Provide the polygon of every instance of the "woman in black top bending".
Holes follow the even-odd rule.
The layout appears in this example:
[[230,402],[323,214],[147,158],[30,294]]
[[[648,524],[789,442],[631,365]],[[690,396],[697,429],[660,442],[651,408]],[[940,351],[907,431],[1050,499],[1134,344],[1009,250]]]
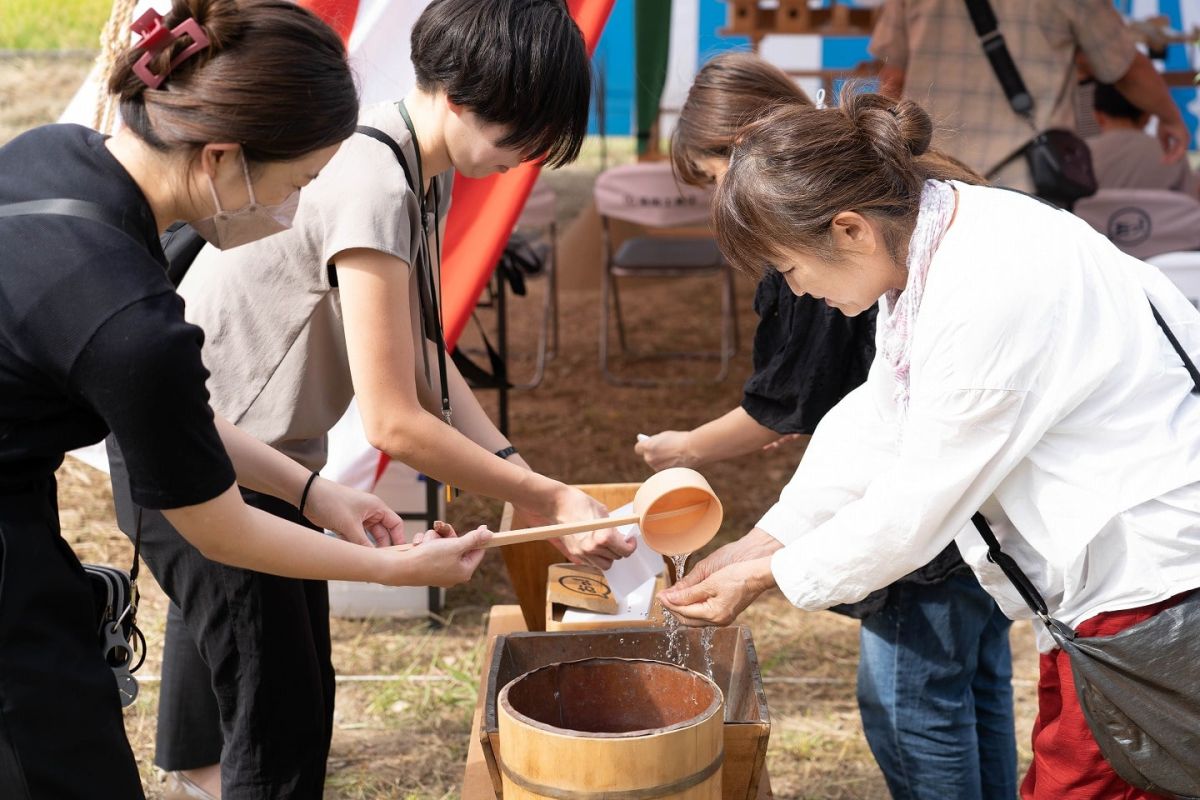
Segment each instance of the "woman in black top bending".
[[[91,591],[78,561],[60,535],[54,473],[66,451],[99,441],[111,430],[124,452],[134,499],[142,507],[162,509],[174,526],[209,558],[282,576],[446,585],[468,578],[481,556],[482,530],[454,540],[433,536],[410,552],[355,546],[245,506],[235,482],[304,506],[307,519],[361,543],[402,541],[401,520],[377,499],[324,481],[220,419],[215,420],[207,402],[200,330],[184,322],[181,303],[167,278],[158,236],[172,221],[189,221],[218,247],[234,246],[286,228],[296,192],[318,172],[357,125],[357,96],[340,39],[313,15],[284,0],[177,0],[164,20],[151,13],[134,27],[142,37],[118,63],[110,82],[127,127],[111,139],[78,126],[54,125],[30,131],[0,149],[0,604],[0,795],[12,800],[143,797],[137,768],[125,737],[115,681],[99,652]],[[68,213],[46,213],[46,206],[16,204],[63,199],[77,201]]]

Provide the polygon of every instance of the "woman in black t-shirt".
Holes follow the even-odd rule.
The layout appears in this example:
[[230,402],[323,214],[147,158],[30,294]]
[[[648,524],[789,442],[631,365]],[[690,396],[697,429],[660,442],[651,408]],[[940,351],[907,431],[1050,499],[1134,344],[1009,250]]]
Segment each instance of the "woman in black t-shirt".
[[181,302],[168,281],[158,235],[174,220],[189,220],[215,245],[228,248],[286,228],[295,196],[357,125],[357,96],[342,44],[328,26],[287,0],[178,0],[164,20],[151,11],[134,25],[141,39],[119,62],[110,81],[127,127],[110,139],[78,126],[49,126],[28,132],[0,149],[0,425],[0,795],[7,799],[143,797],[137,768],[125,736],[115,680],[99,651],[90,584],[60,533],[54,473],[67,450],[97,442],[111,431],[124,452],[133,498],[142,507],[162,509],[174,526],[209,559],[285,576],[444,585],[466,579],[478,563],[486,531],[446,540],[433,535],[411,552],[355,546],[245,506],[234,482],[302,506],[308,520],[362,543],[401,541],[401,520],[376,498],[312,478],[305,469],[214,416],[208,406],[199,329],[185,323]]

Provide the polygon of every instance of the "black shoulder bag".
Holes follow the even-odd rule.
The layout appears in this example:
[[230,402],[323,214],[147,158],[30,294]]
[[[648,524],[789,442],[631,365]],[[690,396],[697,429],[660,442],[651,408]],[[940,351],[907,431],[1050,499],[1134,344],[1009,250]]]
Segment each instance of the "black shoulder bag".
[[[144,636],[136,624],[139,596],[137,581],[139,569],[142,511],[138,508],[132,565],[129,572],[105,565],[81,564],[92,588],[95,601],[96,629],[102,656],[114,673],[122,706],[126,707],[133,703],[138,693],[138,681],[131,675],[141,667],[146,655],[146,644]],[[0,218],[35,215],[67,216],[90,220],[116,229],[137,242],[143,241],[141,232],[130,227],[123,218],[98,204],[77,199],[58,198],[0,205]]]
[[[1079,637],[1072,628],[1052,617],[1042,596],[1012,558],[1003,552],[986,519],[977,512],[971,520],[988,546],[988,560],[997,564],[1069,659],[1078,698],[1089,727],[1105,759],[1125,782],[1149,792],[1189,800],[1200,798],[1200,591],[1195,591],[1175,605],[1119,633],[1107,636]],[[1200,373],[1157,310],[1151,305],[1153,316],[1187,368],[1195,385],[1194,394],[1200,393]]]
[[1025,157],[1038,196],[1063,208],[1070,209],[1076,200],[1094,194],[1097,188],[1090,151],[1085,142],[1073,131],[1061,128],[1053,128],[1039,131],[1034,120],[1033,111],[1034,104],[1002,35],[989,0],[964,0],[984,52],[1012,108],[1030,127],[1034,134],[1032,139],[1002,161],[986,175],[988,179],[1020,157]]

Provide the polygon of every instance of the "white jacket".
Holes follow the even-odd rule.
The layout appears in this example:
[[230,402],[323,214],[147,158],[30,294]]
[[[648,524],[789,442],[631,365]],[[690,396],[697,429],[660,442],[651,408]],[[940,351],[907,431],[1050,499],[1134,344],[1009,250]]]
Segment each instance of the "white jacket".
[[860,599],[928,562],[952,540],[1006,614],[1016,619],[1033,616],[998,568],[986,561],[986,547],[968,520],[977,509],[988,518],[1005,552],[1014,557],[1044,596],[1054,616],[1071,625],[1104,611],[1143,606],[1200,585],[1200,398],[1191,393],[1194,384],[1150,312],[1149,297],[1195,360],[1200,354],[1200,315],[1158,270],[1123,254],[1080,219],[1015,192],[955,183],[959,201],[954,221],[933,258],[913,335],[909,406],[902,416],[893,398],[894,382],[886,363],[877,357],[866,383],[846,397],[820,424],[796,473],[758,527],[787,545],[772,557],[773,577],[793,604],[808,610]]

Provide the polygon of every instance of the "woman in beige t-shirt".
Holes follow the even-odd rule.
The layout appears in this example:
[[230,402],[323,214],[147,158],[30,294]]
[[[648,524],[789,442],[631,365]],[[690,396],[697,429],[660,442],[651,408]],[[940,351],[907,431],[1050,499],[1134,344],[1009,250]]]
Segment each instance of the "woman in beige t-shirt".
[[[563,3],[544,0],[443,0],[430,4],[412,30],[412,50],[418,85],[402,101],[364,108],[359,121],[383,136],[354,135],[305,191],[291,230],[232,251],[203,250],[181,286],[189,319],[204,328],[213,406],[241,428],[316,470],[325,463],[325,436],[355,397],[369,441],[383,452],[440,482],[513,503],[530,524],[595,518],[607,510],[578,490],[532,471],[491,422],[449,360],[446,369],[453,425],[443,420],[437,351],[422,320],[423,275],[440,273],[440,230],[448,206],[452,171],[479,178],[540,158],[555,167],[575,159],[586,129],[590,82],[585,44]],[[149,565],[179,606],[169,615],[156,764],[215,793],[219,781],[226,797],[320,797],[331,732],[334,688],[330,663],[327,591],[321,582],[282,581],[218,566],[183,551],[169,530],[158,530],[144,548]],[[561,545],[569,559],[605,566],[634,550],[615,530],[575,536]]]

